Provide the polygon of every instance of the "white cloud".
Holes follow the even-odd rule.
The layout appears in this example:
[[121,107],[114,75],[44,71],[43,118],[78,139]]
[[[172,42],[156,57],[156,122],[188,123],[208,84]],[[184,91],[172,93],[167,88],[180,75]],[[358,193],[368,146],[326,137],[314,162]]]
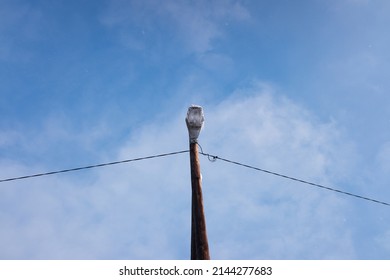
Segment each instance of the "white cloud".
[[141,49],[145,47],[147,43],[145,41],[149,32],[159,30],[160,25],[164,25],[170,30],[174,30],[175,38],[171,37],[162,39],[171,41],[178,39],[186,48],[189,52],[202,53],[211,50],[214,40],[224,35],[224,28],[233,22],[249,20],[250,16],[249,13],[238,1],[165,1],[161,3],[157,1],[138,2],[117,0],[110,2],[110,6],[106,14],[102,16],[101,21],[107,27],[120,29],[121,39],[124,44],[135,49]]
[[[90,171],[3,184],[0,190],[0,221],[2,225],[0,232],[1,258],[67,258],[182,259],[189,258],[190,226],[190,187],[188,153],[175,156],[114,166]],[[353,258],[355,254],[350,230],[345,223],[349,203],[342,197],[220,161],[212,163],[202,156],[203,185],[209,238],[212,257],[217,259],[308,258]],[[231,98],[218,105],[204,105],[206,120],[205,127],[199,139],[204,151],[249,164],[326,184],[335,184],[343,171],[347,171],[349,165],[338,160],[350,156],[348,145],[337,131],[337,125],[333,123],[322,123],[306,110],[262,86],[257,85],[249,89],[237,91]],[[118,150],[118,159],[131,158],[187,148],[188,138],[184,120],[186,108],[182,108],[179,114],[163,121],[157,119],[148,125],[133,131],[129,141]]]
[[[350,258],[355,255],[349,230],[345,227],[346,203],[343,199],[323,191],[256,172],[242,169],[222,163],[206,164],[207,169],[204,173],[205,193],[210,192],[207,200],[209,213],[215,211],[211,223],[214,227],[210,237],[217,245],[216,258],[235,258],[238,251],[241,258]],[[352,149],[338,133],[337,126],[333,123],[321,123],[309,112],[286,99],[256,87],[246,92],[237,92],[236,96],[214,108],[207,109],[204,146],[208,152],[270,170],[325,184],[335,184],[348,169],[348,163],[340,159],[353,157]]]
[[247,20],[249,17],[249,13],[239,2],[225,1],[199,1],[194,3],[171,1],[165,7],[170,16],[173,18],[176,23],[181,36],[185,40],[187,47],[196,52],[200,52],[201,53],[212,49],[212,41],[223,35],[223,28],[227,22],[239,20]]

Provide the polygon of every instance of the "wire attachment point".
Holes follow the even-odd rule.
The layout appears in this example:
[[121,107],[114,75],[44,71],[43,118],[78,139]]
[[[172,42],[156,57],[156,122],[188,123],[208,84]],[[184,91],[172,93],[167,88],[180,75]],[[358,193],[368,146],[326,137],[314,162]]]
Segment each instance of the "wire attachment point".
[[207,156],[208,160],[211,162],[215,162],[218,158],[218,156],[208,154],[203,152],[202,146],[197,142],[195,143],[199,146],[200,150],[200,154]]
[[216,162],[216,161],[218,158],[218,156],[214,156],[207,154],[208,160],[211,162]]

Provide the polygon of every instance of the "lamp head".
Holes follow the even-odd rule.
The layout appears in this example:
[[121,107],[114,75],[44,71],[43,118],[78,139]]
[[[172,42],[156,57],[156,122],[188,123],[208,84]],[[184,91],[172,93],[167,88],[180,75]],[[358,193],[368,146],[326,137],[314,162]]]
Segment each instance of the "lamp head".
[[189,132],[190,143],[196,143],[200,132],[203,126],[204,121],[204,117],[203,110],[201,106],[193,105],[191,105],[188,109],[186,120],[187,127]]

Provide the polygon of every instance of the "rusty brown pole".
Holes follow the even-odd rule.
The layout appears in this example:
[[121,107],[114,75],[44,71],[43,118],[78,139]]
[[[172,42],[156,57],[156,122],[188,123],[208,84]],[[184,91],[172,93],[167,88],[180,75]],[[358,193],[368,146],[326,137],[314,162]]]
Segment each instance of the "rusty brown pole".
[[190,141],[190,156],[191,178],[192,193],[191,228],[191,260],[209,260],[210,258],[204,210],[201,179],[200,164],[198,154],[198,148],[197,139],[204,122],[203,109],[199,106],[192,105],[188,110],[186,121],[189,133]]
[[191,172],[192,194],[192,215],[191,238],[191,260],[209,260],[210,258],[205,218],[203,200],[201,181],[200,165],[199,161],[198,152],[198,145],[195,143],[190,143],[190,150]]

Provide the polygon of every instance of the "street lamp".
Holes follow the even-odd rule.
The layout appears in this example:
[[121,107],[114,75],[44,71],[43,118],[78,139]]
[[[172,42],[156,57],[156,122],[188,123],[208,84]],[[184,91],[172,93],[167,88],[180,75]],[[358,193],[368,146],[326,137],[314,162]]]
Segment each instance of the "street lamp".
[[189,132],[190,152],[191,180],[192,191],[191,238],[191,260],[209,260],[210,258],[204,211],[201,179],[200,164],[198,154],[198,148],[197,139],[203,126],[204,120],[203,110],[201,106],[193,105],[188,108],[186,120],[187,127]]
[[193,105],[188,108],[188,110],[186,120],[187,127],[189,133],[190,143],[196,143],[200,132],[203,126],[204,121],[204,117],[203,110],[201,106]]

